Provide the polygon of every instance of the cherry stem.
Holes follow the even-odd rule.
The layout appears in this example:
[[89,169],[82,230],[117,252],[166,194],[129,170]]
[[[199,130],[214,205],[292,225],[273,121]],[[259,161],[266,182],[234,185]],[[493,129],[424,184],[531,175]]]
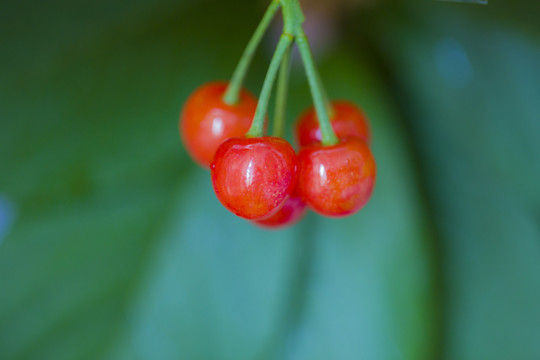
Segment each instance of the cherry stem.
[[278,137],[283,137],[284,133],[284,127],[286,120],[286,108],[288,87],[289,83],[291,52],[292,46],[289,46],[283,57],[281,64],[280,71],[278,76],[276,94],[275,112],[274,117],[273,136]]
[[298,0],[280,0],[282,7],[283,16],[284,20],[284,32],[289,34],[296,35],[297,30],[301,29],[303,23],[305,19],[300,5]]
[[322,137],[322,144],[325,146],[331,146],[337,144],[339,141],[332,127],[330,122],[328,102],[327,100],[317,71],[315,65],[308,40],[302,29],[298,29],[296,39],[296,43],[300,53],[306,72],[317,115]]
[[332,146],[339,142],[331,125],[329,113],[333,113],[333,110],[329,102],[323,87],[322,82],[316,68],[311,51],[308,40],[303,30],[303,23],[305,19],[300,5],[299,0],[281,0],[282,9],[284,20],[284,32],[293,34],[305,68],[321,132],[322,138],[322,144],[325,146]]
[[317,79],[325,104],[330,120],[334,115],[334,109],[330,101],[326,91],[323,85],[321,77],[319,73],[317,71]]
[[[304,15],[298,0],[272,0],[271,4],[246,49],[234,74],[230,84],[224,96],[224,101],[229,104],[235,104],[238,100],[239,91],[254,52],[276,11],[281,5],[284,21],[284,29],[271,62],[262,88],[254,118],[251,127],[247,133],[246,137],[259,137],[263,135],[268,105],[274,83],[284,57],[288,59],[291,45],[295,40],[305,68],[321,132],[323,146],[329,146],[336,145],[339,141],[331,125],[329,114],[333,112],[325,92],[314,62],[309,43],[303,29]],[[278,134],[283,133],[283,128],[287,85],[288,79],[280,81],[277,98],[276,111],[277,119],[274,132]],[[281,77],[286,77],[285,72],[288,72],[288,64]]]
[[272,0],[262,19],[248,43],[240,60],[236,68],[226,91],[223,97],[223,101],[227,104],[232,106],[238,103],[242,86],[245,79],[246,75],[255,53],[262,39],[280,6],[280,0]]
[[257,107],[251,127],[246,135],[248,137],[259,137],[263,136],[264,124],[272,89],[283,58],[294,39],[292,35],[283,33],[281,36],[274,54],[270,63],[268,71],[262,88]]

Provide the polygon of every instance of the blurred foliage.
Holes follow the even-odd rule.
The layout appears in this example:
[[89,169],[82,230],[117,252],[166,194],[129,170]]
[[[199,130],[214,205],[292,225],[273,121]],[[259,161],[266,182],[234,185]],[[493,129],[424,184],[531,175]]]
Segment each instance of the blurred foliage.
[[[35,1],[1,2],[0,6],[0,359],[539,359],[540,322],[540,111],[540,38],[534,13],[539,4],[525,0],[481,6],[433,2],[384,2],[349,13],[340,23],[342,37],[320,60],[322,74],[331,96],[352,99],[364,107],[372,122],[379,177],[375,196],[363,212],[346,220],[324,219],[312,214],[294,228],[278,232],[263,231],[227,213],[215,199],[207,172],[191,164],[177,137],[178,112],[187,95],[202,82],[228,78],[262,10],[256,2],[244,1],[232,7],[221,1]],[[289,119],[311,103],[302,71],[297,66],[292,81]],[[258,93],[269,53],[261,50],[246,85]]]

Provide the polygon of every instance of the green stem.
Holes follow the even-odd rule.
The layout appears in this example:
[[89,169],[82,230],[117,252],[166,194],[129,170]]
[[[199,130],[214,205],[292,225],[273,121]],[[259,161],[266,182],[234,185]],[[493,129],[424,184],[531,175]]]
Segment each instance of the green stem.
[[331,125],[326,101],[312,55],[308,40],[301,28],[297,30],[296,42],[305,68],[313,99],[321,131],[322,139],[322,144],[325,146],[331,146],[337,144],[339,141]]
[[321,90],[322,96],[330,119],[332,119],[334,115],[334,109],[330,101],[326,91],[323,85],[321,77],[318,71],[317,72],[317,80],[319,85],[318,85]]
[[286,108],[288,87],[290,70],[291,52],[291,46],[289,46],[283,57],[281,64],[278,80],[276,94],[276,101],[275,108],[273,132],[273,136],[278,137],[283,137],[284,133],[284,128],[286,117]]
[[280,0],[282,7],[283,11],[284,23],[284,32],[292,35],[296,35],[297,30],[302,28],[302,24],[305,19],[301,8],[298,0]]
[[224,102],[229,105],[235,105],[239,100],[239,95],[247,72],[257,48],[260,43],[270,24],[280,6],[280,0],[272,0],[261,21],[249,42],[234,72],[228,87],[223,97]]
[[262,88],[257,107],[251,127],[246,135],[248,137],[259,137],[263,136],[264,126],[268,105],[275,80],[280,67],[281,62],[285,54],[292,43],[294,38],[289,34],[282,34],[279,41],[275,52],[270,63],[268,71]]

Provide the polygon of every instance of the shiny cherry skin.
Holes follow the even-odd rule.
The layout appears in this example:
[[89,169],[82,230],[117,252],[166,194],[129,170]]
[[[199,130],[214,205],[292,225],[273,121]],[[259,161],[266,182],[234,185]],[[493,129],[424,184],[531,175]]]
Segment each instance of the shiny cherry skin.
[[[338,138],[357,137],[369,144],[371,135],[367,118],[360,108],[348,101],[335,101],[331,104],[334,111],[330,120],[333,128]],[[299,117],[300,118],[296,125],[296,136],[298,144],[303,147],[313,144],[320,143],[322,138],[315,109],[312,107]]]
[[297,191],[293,191],[293,194],[286,201],[282,208],[274,215],[267,219],[263,220],[255,221],[255,224],[262,227],[270,229],[278,229],[291,226],[297,223],[304,217],[307,212],[307,206],[302,200],[300,196]]
[[298,156],[299,171],[298,188],[302,198],[315,212],[328,217],[342,217],[354,214],[362,208],[369,200],[374,189],[376,174],[376,162],[367,144],[358,138],[350,137],[333,146],[325,147],[321,145],[311,145],[301,150]]
[[214,189],[219,200],[226,208],[238,216],[251,220],[263,220],[276,214],[282,207],[291,194],[296,184],[297,158],[294,150],[288,142],[282,139],[273,137],[247,138],[232,138],[224,142],[218,149],[211,167],[211,173]]
[[190,156],[202,167],[209,168],[218,147],[228,138],[244,136],[249,129],[257,106],[257,101],[255,97],[245,90],[241,91],[238,103],[232,106],[223,102],[222,98],[227,88],[228,84],[224,82],[211,82],[200,87],[188,98],[181,112],[179,125],[180,135]]

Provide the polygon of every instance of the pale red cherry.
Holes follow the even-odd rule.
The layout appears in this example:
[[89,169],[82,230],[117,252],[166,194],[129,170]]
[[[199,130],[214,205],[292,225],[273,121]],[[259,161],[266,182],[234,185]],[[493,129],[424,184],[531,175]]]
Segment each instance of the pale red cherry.
[[304,217],[307,212],[307,207],[298,194],[295,190],[293,193],[285,203],[281,209],[274,215],[268,219],[256,221],[254,222],[259,226],[271,229],[277,229],[286,227],[291,226],[297,223]]
[[[331,103],[333,113],[330,119],[333,130],[338,138],[357,137],[369,144],[371,136],[367,118],[362,110],[352,103],[347,101],[335,101]],[[300,118],[296,125],[296,136],[298,144],[303,147],[313,144],[321,143],[322,134],[320,129],[316,112],[314,108],[312,107],[300,116]]]
[[228,84],[224,82],[214,82],[203,85],[199,88],[188,98],[181,112],[179,126],[180,134],[186,149],[191,157],[201,166],[209,168],[215,153],[220,145],[230,137],[243,137],[249,129],[257,106],[257,101],[255,97],[245,90],[241,91],[238,103],[234,105],[228,105],[223,100],[223,96],[227,88]]
[[296,183],[297,160],[295,152],[289,143],[280,138],[270,137],[261,137],[259,138],[232,138],[223,143],[218,149],[211,167],[212,180],[215,192],[221,203],[229,210],[238,216],[251,220],[263,220],[276,214],[282,207],[291,194]]
[[298,190],[302,198],[315,212],[328,217],[343,217],[356,213],[368,202],[374,189],[376,176],[376,165],[375,160],[369,148],[362,140],[355,138],[348,138],[333,146],[312,145],[302,149],[298,155]]

